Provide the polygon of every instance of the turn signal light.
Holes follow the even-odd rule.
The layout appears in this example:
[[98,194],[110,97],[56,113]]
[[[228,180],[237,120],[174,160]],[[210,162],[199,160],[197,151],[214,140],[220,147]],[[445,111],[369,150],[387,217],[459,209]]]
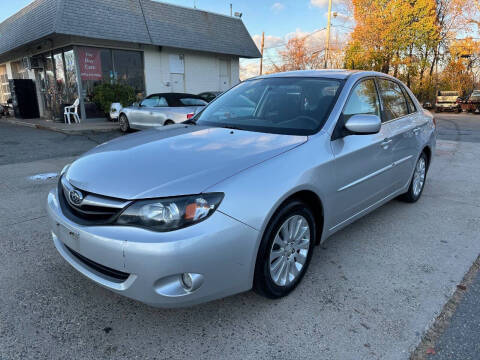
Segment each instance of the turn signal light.
[[194,117],[195,114],[194,113],[190,113],[188,114],[187,115],[187,120],[189,120]]

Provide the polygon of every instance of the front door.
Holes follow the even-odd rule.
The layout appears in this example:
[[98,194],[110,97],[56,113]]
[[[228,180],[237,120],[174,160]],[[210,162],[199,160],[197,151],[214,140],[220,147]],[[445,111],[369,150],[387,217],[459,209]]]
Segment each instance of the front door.
[[[335,176],[337,180],[334,205],[332,213],[334,219],[331,230],[336,229],[392,193],[392,174],[391,169],[392,165],[391,140],[391,134],[388,128],[382,125],[380,132],[376,134],[360,135],[348,135],[335,139],[331,142],[332,150],[335,160]],[[380,117],[380,104],[374,79],[370,78],[361,81],[353,88],[337,126],[343,126],[350,117],[357,114],[372,114]]]

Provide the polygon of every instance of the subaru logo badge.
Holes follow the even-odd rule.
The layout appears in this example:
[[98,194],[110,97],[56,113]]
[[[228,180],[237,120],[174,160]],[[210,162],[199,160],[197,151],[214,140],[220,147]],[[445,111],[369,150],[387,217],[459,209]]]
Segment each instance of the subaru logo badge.
[[72,204],[79,206],[82,202],[83,201],[83,197],[82,193],[76,190],[71,190],[69,193],[69,197]]

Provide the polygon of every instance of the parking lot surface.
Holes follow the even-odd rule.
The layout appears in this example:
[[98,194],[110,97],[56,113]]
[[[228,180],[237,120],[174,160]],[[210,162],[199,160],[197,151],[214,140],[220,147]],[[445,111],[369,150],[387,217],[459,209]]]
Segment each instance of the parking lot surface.
[[[249,292],[191,308],[168,310],[152,308],[111,293],[81,276],[58,255],[51,241],[44,208],[47,192],[56,184],[56,179],[32,180],[32,175],[59,172],[62,167],[95,143],[86,137],[77,137],[78,147],[73,151],[67,146],[41,145],[51,133],[33,129],[35,136],[27,137],[31,144],[23,144],[22,132],[30,129],[0,126],[0,219],[0,359],[63,359],[72,358],[95,359],[213,359],[407,359],[480,252],[480,204],[480,169],[479,165],[480,149],[475,135],[456,134],[448,129],[453,120],[461,133],[463,127],[476,129],[474,120],[463,120],[460,114],[442,114],[437,117],[441,134],[435,158],[429,173],[423,196],[416,205],[393,201],[343,230],[327,241],[325,250],[317,246],[308,273],[295,292],[281,300],[268,300]],[[28,155],[24,145],[37,149],[42,156]],[[25,155],[19,157],[11,151],[25,151]],[[9,146],[8,141],[21,141]],[[480,123],[480,116],[472,118]]]

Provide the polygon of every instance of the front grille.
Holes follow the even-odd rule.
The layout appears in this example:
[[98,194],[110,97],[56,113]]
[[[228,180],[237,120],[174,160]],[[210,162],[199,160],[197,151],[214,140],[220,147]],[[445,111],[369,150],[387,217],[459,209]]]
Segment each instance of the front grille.
[[77,259],[84,264],[90,268],[103,275],[107,277],[111,280],[115,282],[124,282],[128,278],[130,274],[113,269],[97,263],[87,258],[76,252],[67,246],[65,246],[70,253]]
[[[59,198],[62,209],[67,217],[74,222],[86,225],[99,225],[112,223],[116,218],[131,202],[129,201],[98,195],[78,189],[73,186],[62,176],[59,180],[58,189]],[[80,204],[74,204],[71,199],[70,194],[71,191],[77,191],[82,197]]]

